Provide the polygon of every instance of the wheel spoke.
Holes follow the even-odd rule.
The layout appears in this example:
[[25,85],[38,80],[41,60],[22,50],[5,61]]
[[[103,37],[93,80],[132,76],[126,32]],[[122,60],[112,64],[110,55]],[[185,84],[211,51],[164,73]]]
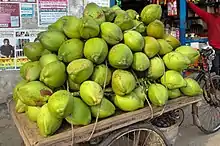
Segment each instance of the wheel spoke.
[[147,142],[148,137],[151,135],[151,131],[149,131],[147,136],[145,140],[144,141],[143,145],[141,146],[145,146],[145,145]]
[[205,87],[204,94],[203,93],[204,100],[202,101],[202,105],[198,107],[198,114],[196,111],[198,117],[202,127],[198,126],[203,132],[208,133],[212,133],[216,131],[220,128],[220,108],[219,110],[220,102],[220,93],[219,89],[220,81],[220,76],[218,76],[216,75],[206,81],[204,87]]

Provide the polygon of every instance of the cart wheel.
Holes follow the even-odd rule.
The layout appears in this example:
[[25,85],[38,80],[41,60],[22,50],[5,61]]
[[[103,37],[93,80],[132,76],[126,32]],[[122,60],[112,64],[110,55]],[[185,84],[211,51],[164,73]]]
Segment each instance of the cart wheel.
[[[198,104],[193,104],[192,107],[192,112],[194,124],[203,132],[206,134],[210,134],[216,132],[220,129],[220,86],[220,76],[216,75],[213,76],[205,81],[201,86],[204,90],[203,96],[203,100]],[[214,86],[214,87],[209,83],[212,82]],[[215,95],[216,93],[216,97]]]
[[135,124],[124,128],[116,131],[114,132],[110,135],[103,141],[98,145],[101,146],[107,146],[124,145],[129,146],[127,145],[134,146],[140,146],[138,145],[145,146],[170,146],[170,145],[165,137],[160,130],[159,130],[151,124],[147,123],[138,123],[140,124]]

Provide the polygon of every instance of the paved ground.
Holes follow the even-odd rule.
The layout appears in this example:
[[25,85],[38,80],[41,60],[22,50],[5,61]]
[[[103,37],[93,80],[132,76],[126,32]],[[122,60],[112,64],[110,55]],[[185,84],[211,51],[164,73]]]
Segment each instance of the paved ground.
[[20,146],[21,142],[22,142],[19,134],[12,120],[7,108],[6,104],[0,104],[0,146]]
[[178,137],[176,142],[176,146],[219,146],[220,138],[220,132],[214,133],[216,134],[206,135],[202,133],[194,126],[191,126],[186,128],[181,128],[180,130],[179,137]]
[[[176,146],[219,146],[220,132],[210,135],[205,135],[199,131],[196,127],[192,125],[192,122],[190,112],[189,113],[190,109],[189,107],[185,109],[185,110],[187,114],[186,115],[185,120],[182,127],[180,129],[179,135],[176,142]],[[8,112],[6,104],[0,104],[0,146],[20,146],[22,141],[20,136],[13,122],[9,113]]]

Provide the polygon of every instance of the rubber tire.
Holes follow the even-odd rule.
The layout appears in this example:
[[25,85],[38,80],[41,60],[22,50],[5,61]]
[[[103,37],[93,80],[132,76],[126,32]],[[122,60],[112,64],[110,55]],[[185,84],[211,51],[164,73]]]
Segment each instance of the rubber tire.
[[[205,129],[207,128],[202,127],[202,124],[201,126],[196,123],[198,123],[196,120],[195,124],[203,133],[207,134],[211,134],[217,132],[220,128],[220,123],[219,121],[219,125],[216,126],[215,129],[209,130]],[[200,122],[198,115],[198,111],[199,112],[197,107],[193,107],[192,110],[193,119],[196,119]],[[215,75],[210,77],[213,79],[216,79],[220,81],[220,76],[219,75]]]
[[109,143],[110,145],[112,141],[121,135],[123,135],[123,134],[132,130],[138,129],[142,128],[140,129],[148,129],[153,131],[157,133],[161,138],[164,142],[165,145],[167,146],[171,146],[168,141],[165,137],[161,131],[151,124],[147,123],[138,123],[133,125],[120,129],[115,131],[111,134],[97,146],[109,146]]

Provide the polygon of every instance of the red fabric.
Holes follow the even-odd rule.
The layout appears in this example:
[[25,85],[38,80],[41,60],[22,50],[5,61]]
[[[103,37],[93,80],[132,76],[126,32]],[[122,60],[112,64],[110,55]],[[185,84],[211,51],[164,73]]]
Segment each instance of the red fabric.
[[207,23],[208,31],[208,36],[209,44],[213,47],[220,50],[220,17],[218,16],[214,16],[214,15],[207,12],[201,9],[191,2],[188,3],[188,4],[191,9],[199,16],[201,17],[201,19]]

